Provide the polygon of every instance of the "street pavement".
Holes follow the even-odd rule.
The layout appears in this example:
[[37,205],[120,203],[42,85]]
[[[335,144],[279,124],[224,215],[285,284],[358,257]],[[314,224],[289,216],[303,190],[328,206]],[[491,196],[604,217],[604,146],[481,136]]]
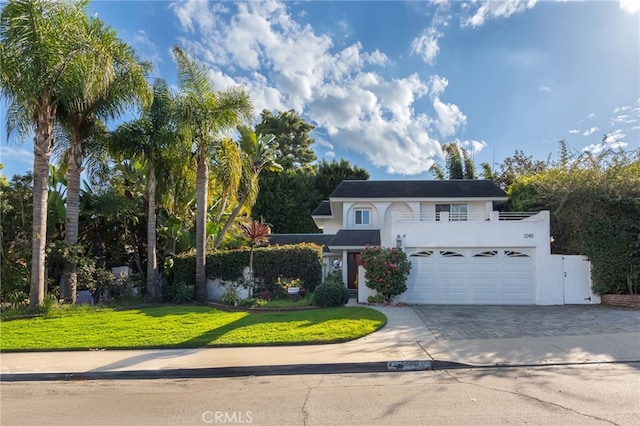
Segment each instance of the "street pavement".
[[127,375],[159,378],[177,372],[181,374],[206,369],[211,374],[243,375],[256,374],[293,374],[297,372],[312,373],[310,365],[322,373],[395,370],[427,369],[466,366],[480,367],[614,362],[640,362],[640,311],[592,305],[578,306],[446,306],[420,305],[416,306],[373,306],[387,316],[388,322],[381,330],[348,343],[319,345],[228,348],[128,350],[7,353],[0,354],[1,380],[51,380],[82,375],[88,377],[122,378]]

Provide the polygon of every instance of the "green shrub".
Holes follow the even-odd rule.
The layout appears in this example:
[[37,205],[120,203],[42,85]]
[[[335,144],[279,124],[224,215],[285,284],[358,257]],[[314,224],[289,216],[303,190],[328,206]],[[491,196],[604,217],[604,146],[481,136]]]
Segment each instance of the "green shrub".
[[349,300],[349,291],[344,285],[330,282],[329,283],[325,282],[316,288],[314,294],[315,298],[315,302],[318,306],[327,307],[344,306]]
[[314,244],[299,244],[297,245],[275,246],[257,248],[254,252],[254,275],[262,279],[265,289],[272,291],[275,289],[276,283],[279,277],[300,277],[304,282],[303,287],[312,293],[322,281],[322,248]]
[[164,285],[162,288],[162,300],[166,302],[181,303],[186,303],[194,301],[194,285],[187,285],[185,282],[181,281],[175,283],[171,285]]
[[378,293],[375,295],[369,295],[367,299],[368,303],[384,303],[385,301],[385,299],[383,295]]
[[194,284],[195,280],[195,253],[184,253],[166,258],[164,264],[167,269],[165,269],[169,284],[177,283]]
[[391,302],[392,297],[403,293],[407,290],[406,281],[411,268],[411,264],[408,260],[405,252],[399,248],[386,248],[374,246],[374,247],[366,246],[361,253],[361,263],[365,270],[366,286],[378,292],[382,295],[387,303]]
[[[255,291],[267,290],[273,293],[276,289],[276,284],[279,277],[300,277],[304,282],[304,288],[311,292],[322,282],[322,248],[314,244],[300,244],[295,245],[258,247],[254,251],[254,276],[261,285]],[[220,251],[207,255],[206,273],[208,278],[219,278],[226,281],[239,281],[242,277],[243,270],[249,263],[249,249],[243,250]],[[194,283],[195,277],[195,254],[183,254],[173,257],[173,265],[166,271],[170,285],[176,282]]]
[[235,291],[233,290],[228,290],[224,293],[223,293],[220,299],[221,303],[231,306],[235,306],[239,304],[240,300]]

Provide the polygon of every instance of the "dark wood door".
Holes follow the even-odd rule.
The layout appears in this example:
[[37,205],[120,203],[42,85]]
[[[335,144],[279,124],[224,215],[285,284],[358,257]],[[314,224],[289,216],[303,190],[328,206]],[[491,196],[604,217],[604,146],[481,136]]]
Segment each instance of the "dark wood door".
[[356,252],[351,252],[347,254],[347,272],[348,278],[347,287],[350,289],[357,289],[357,284],[358,266],[357,259],[360,254]]

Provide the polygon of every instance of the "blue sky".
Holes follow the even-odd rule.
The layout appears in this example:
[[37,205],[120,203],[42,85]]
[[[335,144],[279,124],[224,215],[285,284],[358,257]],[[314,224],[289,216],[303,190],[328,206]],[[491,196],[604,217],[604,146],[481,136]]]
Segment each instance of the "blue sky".
[[[121,38],[136,48],[141,56],[155,63],[153,75],[175,83],[175,65],[169,51],[176,43],[208,64],[217,89],[240,84],[250,90],[257,116],[264,107],[273,111],[293,109],[318,127],[312,134],[319,159],[345,158],[369,171],[374,179],[432,178],[427,171],[433,161],[441,161],[440,144],[457,141],[473,153],[475,162],[499,162],[519,149],[538,159],[556,158],[558,141],[565,139],[573,150],[602,150],[603,137],[607,145],[640,149],[640,1],[483,1],[465,2],[441,0],[432,2],[368,1],[340,2],[314,1],[307,2],[93,1],[88,8],[117,30]],[[32,169],[31,144],[7,139],[3,127],[1,152],[7,176]]]

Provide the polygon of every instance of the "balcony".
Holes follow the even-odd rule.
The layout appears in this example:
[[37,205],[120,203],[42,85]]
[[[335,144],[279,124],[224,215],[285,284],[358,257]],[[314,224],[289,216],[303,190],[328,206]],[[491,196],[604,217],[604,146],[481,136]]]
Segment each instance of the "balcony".
[[513,221],[526,220],[539,214],[539,212],[501,212],[493,211],[489,217],[480,214],[458,213],[442,212],[421,214],[397,213],[397,222],[409,223],[414,222],[478,222],[493,221],[497,220],[502,221]]
[[383,245],[394,245],[398,234],[402,237],[404,247],[527,247],[540,246],[549,247],[549,211],[535,212],[515,212],[503,213],[495,211],[487,215],[470,213],[453,215],[448,212],[441,212],[437,214],[415,215],[404,213],[397,213],[393,216],[393,220],[383,226],[381,230]]

